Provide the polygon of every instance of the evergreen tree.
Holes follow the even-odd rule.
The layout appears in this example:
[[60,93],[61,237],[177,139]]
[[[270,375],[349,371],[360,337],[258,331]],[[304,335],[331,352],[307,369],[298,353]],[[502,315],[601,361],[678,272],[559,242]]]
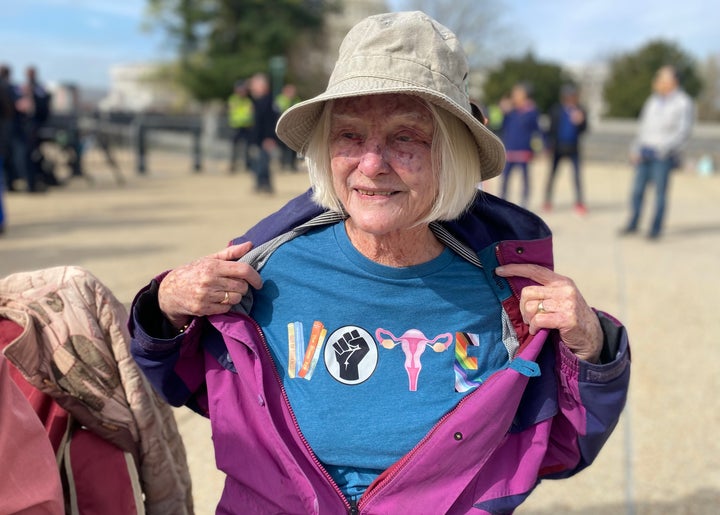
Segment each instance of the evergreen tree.
[[696,97],[701,89],[701,82],[694,59],[674,43],[659,40],[649,42],[637,51],[617,56],[610,61],[609,75],[604,87],[604,98],[607,108],[605,114],[610,117],[623,117],[634,118],[638,117],[644,102],[651,93],[651,84],[656,71],[663,66],[672,65],[678,72],[681,85],[690,96]]
[[149,20],[163,27],[180,54],[176,79],[197,100],[224,99],[232,89],[233,84],[237,79],[247,77],[257,72],[268,72],[271,57],[285,56],[298,37],[303,33],[320,30],[325,11],[338,7],[334,1],[311,0],[148,0]]
[[560,65],[550,62],[538,61],[532,53],[527,53],[524,57],[507,59],[502,62],[499,67],[489,73],[483,86],[484,98],[485,103],[489,105],[496,103],[505,95],[509,93],[513,86],[518,83],[527,83],[532,86],[534,99],[540,112],[547,112],[558,100],[560,90],[563,84],[570,82],[570,78]]

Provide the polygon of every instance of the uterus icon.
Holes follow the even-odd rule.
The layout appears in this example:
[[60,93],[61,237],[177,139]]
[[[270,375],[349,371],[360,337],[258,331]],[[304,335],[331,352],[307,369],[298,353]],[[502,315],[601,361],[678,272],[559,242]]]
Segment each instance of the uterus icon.
[[421,358],[427,347],[431,348],[435,353],[444,352],[453,343],[453,335],[450,333],[443,333],[432,339],[427,338],[421,331],[414,329],[407,330],[404,334],[398,337],[388,330],[379,327],[376,331],[375,336],[380,345],[387,349],[393,349],[399,345],[405,354],[405,361],[404,365],[408,376],[410,391],[417,391],[418,380],[420,372],[422,368]]

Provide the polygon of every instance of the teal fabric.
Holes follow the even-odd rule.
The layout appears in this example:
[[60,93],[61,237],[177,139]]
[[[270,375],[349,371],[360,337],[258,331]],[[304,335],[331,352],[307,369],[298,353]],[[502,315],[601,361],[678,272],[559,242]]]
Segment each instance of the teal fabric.
[[362,256],[349,241],[343,222],[308,232],[276,249],[261,271],[265,286],[254,293],[255,300],[251,315],[263,329],[301,431],[319,459],[348,496],[361,494],[375,477],[411,450],[442,417],[491,373],[508,365],[509,355],[502,341],[501,307],[483,272],[448,249],[430,262],[400,269],[380,265]]

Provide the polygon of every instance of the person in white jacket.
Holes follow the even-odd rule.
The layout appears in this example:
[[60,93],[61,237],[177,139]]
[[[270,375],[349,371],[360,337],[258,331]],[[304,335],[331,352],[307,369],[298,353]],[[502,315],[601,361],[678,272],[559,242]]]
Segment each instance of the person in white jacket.
[[635,166],[635,175],[631,198],[631,215],[627,224],[620,233],[624,235],[637,233],[646,189],[649,183],[655,183],[655,201],[654,214],[648,236],[652,240],[659,238],[662,232],[667,204],[667,197],[671,171],[678,167],[693,124],[694,110],[692,100],[680,87],[677,72],[672,66],[664,66],[657,71],[653,83],[653,93],[646,101],[641,111],[638,134],[631,148],[631,161]]

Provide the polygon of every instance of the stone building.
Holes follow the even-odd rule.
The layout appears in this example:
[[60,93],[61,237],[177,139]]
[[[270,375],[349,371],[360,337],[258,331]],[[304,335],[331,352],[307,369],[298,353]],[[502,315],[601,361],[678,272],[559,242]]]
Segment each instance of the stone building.
[[[328,14],[323,30],[315,34],[308,35],[296,44],[289,58],[289,71],[285,79],[296,81],[302,96],[314,95],[323,89],[332,70],[340,43],[348,30],[360,20],[370,15],[387,11],[387,3],[383,0],[343,0],[339,11]],[[102,111],[116,111],[137,112],[158,111],[162,112],[184,110],[194,107],[187,96],[159,73],[165,64],[161,63],[135,63],[115,65],[110,71],[110,88],[107,96],[98,103]]]
[[99,102],[99,110],[104,111],[147,112],[164,112],[186,110],[191,103],[188,97],[169,80],[162,76],[163,63],[134,63],[132,64],[120,64],[112,67],[110,73],[110,88],[107,96]]

